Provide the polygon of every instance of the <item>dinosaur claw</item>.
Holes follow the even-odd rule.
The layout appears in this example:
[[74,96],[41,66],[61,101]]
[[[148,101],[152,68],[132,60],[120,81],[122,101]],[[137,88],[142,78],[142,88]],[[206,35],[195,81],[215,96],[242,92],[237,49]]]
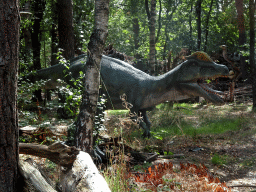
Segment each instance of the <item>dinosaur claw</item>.
[[151,136],[150,132],[149,131],[145,131],[142,136],[144,138],[150,138]]

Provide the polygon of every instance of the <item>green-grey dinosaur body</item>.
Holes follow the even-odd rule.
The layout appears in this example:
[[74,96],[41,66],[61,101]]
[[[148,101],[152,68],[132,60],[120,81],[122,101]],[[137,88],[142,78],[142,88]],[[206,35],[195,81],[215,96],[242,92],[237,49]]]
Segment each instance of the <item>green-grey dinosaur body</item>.
[[[146,111],[150,110],[160,103],[167,101],[176,100],[183,96],[200,96],[215,104],[223,103],[222,97],[218,96],[224,93],[211,89],[205,85],[198,83],[198,79],[203,79],[214,78],[222,76],[227,76],[229,71],[226,66],[214,63],[206,53],[202,52],[197,52],[187,58],[187,60],[172,70],[160,76],[151,76],[123,61],[105,56],[102,57],[101,64],[101,77],[107,89],[108,95],[109,97],[107,106],[112,107],[111,102],[116,110],[117,109],[122,107],[121,95],[125,94],[127,98],[127,102],[132,104],[131,112],[141,113],[145,122],[139,122],[145,131],[143,135],[148,137],[150,134],[150,122],[146,114]],[[53,88],[58,84],[56,79],[63,79],[69,83],[69,77],[64,77],[63,70],[67,69],[63,65],[59,64],[48,68],[37,71],[37,73],[34,80],[47,79],[51,79],[46,86],[48,88]],[[86,56],[80,56],[71,61],[71,65],[69,71],[75,79],[79,77],[79,71],[87,70],[85,66],[86,60]]]

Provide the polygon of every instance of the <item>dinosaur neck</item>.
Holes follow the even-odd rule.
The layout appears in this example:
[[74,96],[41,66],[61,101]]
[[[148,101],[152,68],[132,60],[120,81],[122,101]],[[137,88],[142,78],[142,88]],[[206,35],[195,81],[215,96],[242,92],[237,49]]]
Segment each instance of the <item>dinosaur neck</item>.
[[187,96],[182,96],[176,89],[177,83],[176,81],[177,77],[175,77],[179,74],[177,74],[179,66],[178,67],[169,72],[159,76],[155,77],[154,76],[151,82],[150,81],[150,86],[148,90],[147,94],[141,108],[149,108],[159,104],[166,101],[177,100],[188,98]]

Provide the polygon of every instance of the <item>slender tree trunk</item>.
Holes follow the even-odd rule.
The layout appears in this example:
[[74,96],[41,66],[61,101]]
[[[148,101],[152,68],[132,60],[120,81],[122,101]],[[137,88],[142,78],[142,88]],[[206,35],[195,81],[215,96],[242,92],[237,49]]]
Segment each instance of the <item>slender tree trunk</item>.
[[[168,44],[171,43],[168,41],[170,41],[168,33],[169,33],[170,23],[171,20],[174,12],[176,11],[176,6],[177,8],[178,4],[176,4],[172,6],[172,10],[170,14],[169,13],[170,10],[166,9],[166,14],[167,20],[165,22],[165,38],[166,38],[164,46],[163,57],[163,59],[164,61],[167,55]],[[170,58],[171,60],[172,51],[169,50],[168,58],[167,67],[166,65],[166,70],[169,71],[170,69],[170,61],[171,63]]]
[[[27,64],[29,63],[32,56],[32,52],[31,29],[31,24],[30,26],[26,26],[26,28],[22,28],[21,30],[20,39],[24,38],[25,44],[25,46],[21,46],[20,48],[21,58],[25,61],[23,62]],[[20,9],[26,13],[21,14],[21,20],[25,19],[29,19],[31,17],[31,13],[30,6],[31,2],[30,1],[26,2],[23,9]],[[22,72],[24,72],[25,68],[24,66],[20,65],[19,68],[19,75]]]
[[196,15],[197,19],[196,17],[197,23],[197,30],[198,34],[197,45],[197,50],[199,51],[201,48],[201,1],[203,0],[197,0],[196,7]]
[[134,17],[132,21],[133,21],[133,27],[134,37],[134,41],[135,57],[136,59],[140,59],[141,56],[138,54],[138,49],[140,45],[139,44],[139,34],[140,30],[139,21],[137,17]]
[[72,0],[57,0],[58,6],[58,22],[59,42],[59,46],[62,50],[63,48],[63,54],[64,58],[68,60],[74,57],[75,50],[74,47],[74,39],[73,20],[73,5]]
[[[244,17],[243,0],[235,0],[236,7],[237,11],[237,17],[239,33],[239,42],[240,50],[244,51],[246,49],[243,47],[246,42],[246,37],[244,21]],[[248,75],[247,74],[245,67],[245,57],[241,55],[240,59],[240,63],[242,75],[242,78],[244,78]]]
[[0,137],[0,192],[7,192],[20,191],[17,186],[18,172],[19,151],[18,142],[18,127],[17,104],[17,88],[18,66],[19,61],[18,57],[20,17],[19,14],[19,1],[15,0],[11,1],[7,0],[0,0],[0,45],[1,43],[0,52]]
[[244,45],[244,44],[246,41],[245,27],[244,20],[245,22],[244,18],[244,14],[243,16],[244,12],[243,5],[243,0],[237,0],[235,1],[237,12],[237,19],[238,23],[239,35],[239,45]]
[[161,16],[162,8],[162,4],[161,0],[159,0],[159,4],[160,6],[158,16],[159,16],[158,21],[158,29],[156,38],[155,43],[156,44],[157,43],[159,38],[162,25],[161,22],[162,24],[161,20],[162,20]]
[[192,25],[192,21],[193,7],[193,3],[191,3],[191,6],[189,18],[189,35],[190,39],[189,40],[189,49],[191,52],[192,48],[192,38],[193,40],[192,35],[192,29],[193,31]]
[[206,25],[205,34],[206,32],[205,37],[205,41],[204,50],[206,53],[207,49],[207,45],[208,41],[207,42],[208,38],[209,26],[209,21],[212,9],[213,1],[214,0],[211,0],[210,9],[207,16],[206,21]]
[[150,34],[149,39],[150,37],[150,48],[149,59],[149,63],[150,67],[154,70],[155,66],[155,35],[155,31],[156,13],[156,0],[151,0],[151,9],[149,12],[148,0],[145,0],[145,5],[148,18],[149,24],[149,28]]
[[[166,9],[166,17],[168,18],[165,22],[164,25],[165,23],[165,42],[164,46],[163,55],[162,59],[165,60],[167,55],[167,46],[170,40],[169,39],[168,31],[169,25],[168,27],[169,20],[169,11],[170,10]],[[169,70],[168,65],[166,67],[166,72]]]
[[[41,69],[40,55],[41,45],[40,38],[41,34],[40,27],[40,23],[43,17],[43,13],[45,8],[45,2],[44,0],[40,0],[32,3],[32,10],[34,14],[34,23],[32,27],[33,28],[32,37],[33,56],[34,69],[37,70]],[[41,89],[37,90],[36,90],[34,94],[39,101],[41,101],[43,100],[41,94]]]
[[[56,23],[58,23],[57,10],[56,5],[57,5],[55,1],[53,0],[51,0],[51,6],[52,18],[53,22],[52,23],[50,32],[51,36],[51,66],[52,66],[58,63],[57,56],[58,46],[57,31],[57,27]],[[48,101],[51,101],[51,90],[47,89],[46,92],[46,97]]]
[[57,55],[56,55],[58,50],[57,43],[58,43],[57,34],[57,27],[55,23],[59,22],[58,21],[58,19],[56,15],[57,15],[57,11],[56,4],[54,0],[51,1],[51,5],[52,17],[53,23],[51,27],[51,32],[50,30],[51,34],[51,66],[52,66],[56,64],[57,64]]
[[255,54],[255,15],[254,17],[256,3],[255,0],[249,0],[249,6],[250,24],[249,22],[250,28],[250,56],[251,74],[252,83],[253,95],[253,111],[256,112],[256,71]]
[[77,119],[76,124],[76,136],[75,141],[76,147],[90,154],[93,146],[93,138],[94,118],[95,116],[98,97],[100,78],[99,80],[100,64],[101,58],[108,32],[108,27],[109,5],[109,0],[95,0],[95,19],[94,30],[90,38],[90,41],[88,45],[88,60],[86,64],[86,70],[84,81],[85,88],[84,92],[82,96],[82,103],[80,107],[80,112]]
[[130,9],[133,17],[132,21],[133,27],[133,33],[134,37],[133,35],[134,43],[134,50],[135,54],[134,54],[136,59],[140,59],[141,57],[138,53],[138,48],[140,47],[139,42],[140,28],[138,16],[138,12],[139,10],[137,6],[137,1],[135,0],[131,0],[131,5]]

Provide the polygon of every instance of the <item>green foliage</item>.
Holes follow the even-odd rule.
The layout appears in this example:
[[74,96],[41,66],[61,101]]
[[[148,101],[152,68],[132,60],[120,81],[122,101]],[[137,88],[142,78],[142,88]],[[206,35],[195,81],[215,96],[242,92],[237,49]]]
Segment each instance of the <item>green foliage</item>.
[[98,141],[98,137],[100,132],[106,129],[104,124],[105,120],[105,105],[106,101],[104,93],[102,96],[99,96],[99,101],[97,103],[97,110],[94,121],[94,130],[93,134],[96,139],[96,144]]
[[94,21],[94,1],[87,1],[77,0],[73,0],[73,5],[74,29],[75,37],[77,44],[79,50],[84,51],[86,50],[87,45],[89,42],[91,33],[92,33]]

